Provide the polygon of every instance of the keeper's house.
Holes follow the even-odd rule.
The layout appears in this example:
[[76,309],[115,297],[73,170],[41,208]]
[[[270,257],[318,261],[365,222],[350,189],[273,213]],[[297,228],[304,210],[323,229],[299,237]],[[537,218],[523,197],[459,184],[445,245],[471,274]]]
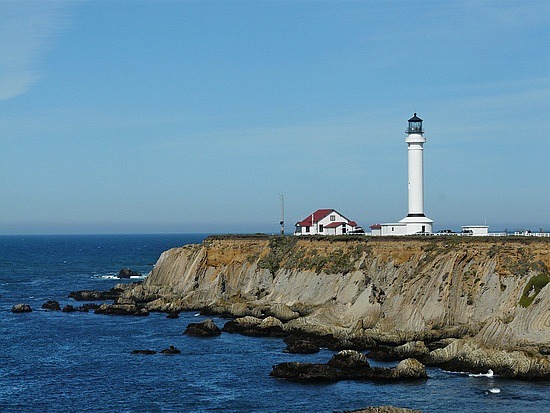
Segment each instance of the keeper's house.
[[354,221],[348,219],[334,209],[318,209],[303,220],[296,223],[294,235],[333,235],[356,234],[364,234],[364,230]]

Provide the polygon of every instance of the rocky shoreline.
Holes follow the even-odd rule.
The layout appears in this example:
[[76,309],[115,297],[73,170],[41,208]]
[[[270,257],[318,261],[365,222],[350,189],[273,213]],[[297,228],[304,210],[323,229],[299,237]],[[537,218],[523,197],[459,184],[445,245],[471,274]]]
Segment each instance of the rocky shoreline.
[[[320,348],[361,351],[371,359],[401,361],[413,358],[423,365],[464,372],[485,373],[490,369],[502,377],[532,380],[550,380],[550,242],[546,240],[504,239],[434,239],[353,237],[324,239],[289,237],[227,236],[207,238],[202,244],[172,249],[163,253],[149,276],[141,283],[119,284],[107,292],[84,291],[71,293],[70,298],[81,301],[110,301],[95,305],[87,304],[76,311],[92,310],[98,314],[146,316],[151,312],[163,312],[174,318],[181,311],[199,311],[204,315],[214,315],[229,318],[220,331],[251,336],[278,337],[285,340],[288,353],[314,353]],[[197,330],[195,325],[190,334],[207,336],[212,332]]]
[[[253,313],[261,317],[250,316],[232,317],[231,309],[210,306],[200,309],[201,315],[216,315],[230,318],[220,329],[209,319],[199,323],[191,323],[183,334],[198,337],[213,337],[222,333],[239,334],[254,337],[277,337],[283,339],[287,345],[286,353],[317,353],[321,347],[354,355],[346,369],[335,369],[333,360],[327,364],[287,363],[274,367],[271,376],[298,381],[329,381],[359,379],[383,380],[426,378],[425,366],[436,367],[455,372],[484,373],[490,370],[500,377],[531,380],[550,380],[550,359],[536,348],[497,349],[485,346],[477,342],[471,337],[445,337],[450,333],[432,334],[433,339],[391,343],[386,339],[379,341],[374,337],[357,336],[346,334],[334,334],[333,330],[320,332],[317,327],[299,322],[301,318],[299,309],[277,304],[271,307],[254,308],[246,307],[245,313]],[[66,306],[63,312],[94,310],[95,314],[148,316],[147,302],[134,301],[129,303],[126,293],[139,284],[120,284],[108,292],[92,291],[71,292],[69,296],[83,301],[87,298],[110,298],[112,303],[87,303],[77,308]],[[398,373],[372,369],[366,359],[412,363],[416,366],[416,373],[402,376],[402,370]],[[59,309],[57,301],[49,301],[42,306],[51,310]],[[20,305],[13,307],[22,308],[27,312],[32,311],[29,306]],[[241,307],[239,312],[243,313],[245,308]],[[173,313],[166,311],[169,318]]]
[[118,303],[142,306],[149,311],[173,312],[190,310],[230,318],[221,331],[252,336],[280,337],[287,340],[289,352],[315,352],[318,347],[369,352],[370,358],[397,361],[414,358],[425,365],[456,371],[483,373],[490,369],[502,377],[547,381],[550,377],[550,241],[545,239],[538,240],[518,238],[494,239],[475,237],[448,238],[382,237],[339,237],[216,236],[207,238],[201,245],[190,245],[165,251],[143,284],[133,286],[123,291],[118,299]]
[[295,381],[306,382],[331,382],[343,380],[365,380],[389,382],[424,379],[428,378],[424,365],[412,358],[403,360],[394,368],[371,367],[366,356],[359,352],[352,350],[342,350],[333,356],[326,364],[291,362],[281,363],[274,366],[270,375],[277,378],[283,378]]

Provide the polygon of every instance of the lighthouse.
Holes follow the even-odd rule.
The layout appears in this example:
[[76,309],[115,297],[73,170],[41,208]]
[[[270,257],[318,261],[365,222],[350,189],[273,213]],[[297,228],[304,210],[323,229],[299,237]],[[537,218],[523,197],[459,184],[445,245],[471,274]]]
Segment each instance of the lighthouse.
[[424,209],[424,196],[423,177],[424,173],[423,160],[423,146],[426,141],[422,124],[423,120],[414,113],[413,117],[408,120],[408,127],[406,131],[407,137],[405,140],[408,146],[408,215],[398,222],[406,225],[406,234],[427,233],[432,233],[433,221],[425,216]]

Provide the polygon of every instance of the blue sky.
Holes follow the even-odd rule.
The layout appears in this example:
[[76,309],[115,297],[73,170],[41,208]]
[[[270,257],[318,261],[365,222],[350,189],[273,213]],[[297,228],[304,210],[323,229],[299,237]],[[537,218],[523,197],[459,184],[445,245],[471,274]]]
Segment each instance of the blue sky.
[[397,221],[407,214],[407,153],[404,130],[414,111],[425,121],[425,213],[435,221],[435,229],[487,223],[491,230],[550,227],[549,115],[550,111],[550,3],[546,1],[72,1],[1,1],[0,11],[0,233],[277,232],[280,215],[279,194],[285,193],[287,231],[316,208],[334,208],[365,227],[375,223]]

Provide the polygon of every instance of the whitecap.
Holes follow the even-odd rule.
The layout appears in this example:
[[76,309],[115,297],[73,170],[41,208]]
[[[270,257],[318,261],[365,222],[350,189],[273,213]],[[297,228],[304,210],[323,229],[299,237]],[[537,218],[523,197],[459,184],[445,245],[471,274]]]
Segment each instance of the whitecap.
[[112,273],[108,274],[101,275],[99,274],[93,274],[91,278],[108,280],[117,279],[118,279],[118,276]]
[[469,373],[464,371],[455,371],[443,370],[445,373],[453,375],[469,375]]
[[491,388],[487,391],[489,391],[489,393],[496,394],[500,393],[502,391],[498,388]]
[[494,375],[494,373],[492,369],[489,369],[487,373],[471,374],[469,374],[469,377],[493,377]]

